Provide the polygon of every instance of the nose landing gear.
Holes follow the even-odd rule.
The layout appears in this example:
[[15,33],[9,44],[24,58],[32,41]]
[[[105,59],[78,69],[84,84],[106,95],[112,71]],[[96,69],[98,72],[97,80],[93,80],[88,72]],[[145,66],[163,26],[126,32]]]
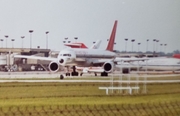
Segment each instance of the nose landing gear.
[[64,75],[60,75],[60,80],[63,80],[64,79]]

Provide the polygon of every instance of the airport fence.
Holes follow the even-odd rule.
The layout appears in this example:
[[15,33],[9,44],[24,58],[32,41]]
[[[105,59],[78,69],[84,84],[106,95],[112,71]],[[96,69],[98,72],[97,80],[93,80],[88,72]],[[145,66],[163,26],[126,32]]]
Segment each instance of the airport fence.
[[0,107],[0,116],[86,116],[84,115],[93,116],[107,116],[105,115],[112,116],[116,116],[114,115],[121,116],[166,116],[176,116],[180,115],[180,102],[178,101],[174,102],[154,103],[150,103],[132,104],[113,104],[105,105],[107,104],[97,105],[65,105],[41,106],[20,106],[4,107]]

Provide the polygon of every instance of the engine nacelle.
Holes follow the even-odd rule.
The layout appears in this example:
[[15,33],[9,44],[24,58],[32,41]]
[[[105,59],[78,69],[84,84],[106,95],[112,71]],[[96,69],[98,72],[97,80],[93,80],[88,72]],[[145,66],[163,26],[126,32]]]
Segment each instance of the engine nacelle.
[[113,72],[114,68],[114,62],[105,62],[103,66],[104,71],[108,73]]
[[54,61],[52,61],[49,65],[49,70],[52,72],[57,72],[59,69],[59,63],[58,63]]

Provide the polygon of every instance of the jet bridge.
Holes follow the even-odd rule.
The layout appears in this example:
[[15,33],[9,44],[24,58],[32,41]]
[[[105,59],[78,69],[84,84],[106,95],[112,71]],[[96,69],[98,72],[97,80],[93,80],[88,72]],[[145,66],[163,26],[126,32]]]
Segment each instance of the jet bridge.
[[6,56],[6,58],[2,57],[7,60],[2,60],[2,58],[0,58],[0,66],[3,61],[3,66],[1,66],[0,70],[3,71],[24,71],[22,70],[29,71],[34,70],[33,66],[34,67],[38,67],[34,69],[37,70],[46,70],[45,68],[47,64],[46,62],[39,62],[38,60],[24,59],[25,58],[18,59],[14,59],[13,56],[14,54],[29,55],[41,55],[47,57],[49,56],[50,50],[51,49],[45,49],[35,48],[29,49],[31,48],[1,48],[0,50],[0,54]]

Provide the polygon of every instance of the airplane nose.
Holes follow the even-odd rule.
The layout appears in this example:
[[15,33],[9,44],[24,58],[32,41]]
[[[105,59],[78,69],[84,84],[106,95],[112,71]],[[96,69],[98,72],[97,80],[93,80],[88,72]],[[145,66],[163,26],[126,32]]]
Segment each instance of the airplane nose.
[[64,63],[64,59],[60,59],[59,61],[61,64]]

